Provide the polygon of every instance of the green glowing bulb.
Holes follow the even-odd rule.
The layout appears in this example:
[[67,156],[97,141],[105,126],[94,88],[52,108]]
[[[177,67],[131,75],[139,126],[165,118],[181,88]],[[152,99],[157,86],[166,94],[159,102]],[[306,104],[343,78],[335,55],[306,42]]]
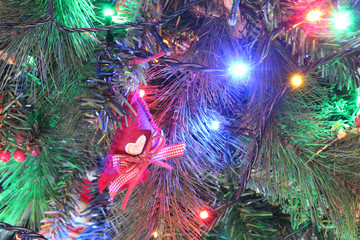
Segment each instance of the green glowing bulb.
[[346,30],[352,23],[352,21],[351,16],[349,12],[338,12],[334,15],[333,20],[333,21],[335,29],[340,30]]
[[34,65],[34,57],[33,56],[28,56],[27,58],[29,66],[30,65]]
[[104,16],[113,16],[114,13],[112,9],[105,9],[104,14]]

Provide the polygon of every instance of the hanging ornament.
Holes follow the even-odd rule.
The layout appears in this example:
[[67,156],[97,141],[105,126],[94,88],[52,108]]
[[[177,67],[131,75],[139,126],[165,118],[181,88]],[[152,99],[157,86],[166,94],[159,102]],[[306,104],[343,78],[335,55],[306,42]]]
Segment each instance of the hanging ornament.
[[26,153],[23,151],[19,149],[17,149],[14,153],[13,155],[16,162],[24,162],[26,159]]
[[11,156],[11,155],[10,151],[6,150],[0,150],[0,161],[4,162],[8,162],[10,160]]
[[164,162],[165,160],[183,155],[184,147],[184,143],[178,144],[171,146],[165,146],[165,139],[160,133],[155,124],[144,100],[140,97],[138,92],[129,98],[131,105],[137,114],[137,116],[134,116],[135,121],[128,121],[128,126],[122,129],[118,129],[108,154],[105,167],[99,179],[99,191],[102,192],[105,187],[112,181],[109,187],[110,199],[113,200],[118,191],[129,188],[125,197],[121,208],[125,210],[126,204],[135,185],[147,180],[149,176],[148,166],[151,164],[156,164],[170,170],[173,168]]

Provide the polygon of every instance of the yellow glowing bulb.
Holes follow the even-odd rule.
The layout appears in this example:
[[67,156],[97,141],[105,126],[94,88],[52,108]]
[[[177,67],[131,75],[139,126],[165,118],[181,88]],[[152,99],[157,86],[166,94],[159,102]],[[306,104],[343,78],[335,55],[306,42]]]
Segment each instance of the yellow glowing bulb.
[[208,212],[204,210],[204,212],[203,210],[200,214],[200,218],[203,219],[207,219],[209,217],[209,213]]
[[302,78],[298,75],[297,75],[293,77],[292,80],[292,84],[295,86],[300,86],[302,82]]
[[169,45],[169,41],[165,39],[162,41],[167,44],[168,45]]
[[321,15],[322,15],[321,11],[317,10],[312,10],[314,11],[310,11],[307,15],[306,17],[308,21],[313,22],[319,21],[321,19]]
[[152,234],[155,239],[158,237],[158,234],[155,230]]

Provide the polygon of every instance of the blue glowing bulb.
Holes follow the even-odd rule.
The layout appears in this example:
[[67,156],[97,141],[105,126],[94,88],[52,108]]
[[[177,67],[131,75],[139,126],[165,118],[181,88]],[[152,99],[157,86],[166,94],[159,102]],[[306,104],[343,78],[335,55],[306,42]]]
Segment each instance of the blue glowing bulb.
[[235,63],[237,64],[233,64],[230,68],[230,70],[231,74],[235,77],[241,77],[243,76],[248,72],[249,68],[246,64],[242,63]]
[[218,121],[213,121],[211,125],[211,129],[216,130],[218,130],[220,127],[220,122]]

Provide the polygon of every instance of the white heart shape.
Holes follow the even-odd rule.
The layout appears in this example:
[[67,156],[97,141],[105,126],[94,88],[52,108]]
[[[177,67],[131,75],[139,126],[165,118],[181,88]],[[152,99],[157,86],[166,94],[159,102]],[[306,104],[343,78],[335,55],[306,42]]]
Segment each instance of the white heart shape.
[[146,142],[146,137],[145,135],[141,135],[137,140],[135,143],[129,143],[125,146],[125,150],[128,154],[133,155],[138,155],[142,153],[144,146]]

